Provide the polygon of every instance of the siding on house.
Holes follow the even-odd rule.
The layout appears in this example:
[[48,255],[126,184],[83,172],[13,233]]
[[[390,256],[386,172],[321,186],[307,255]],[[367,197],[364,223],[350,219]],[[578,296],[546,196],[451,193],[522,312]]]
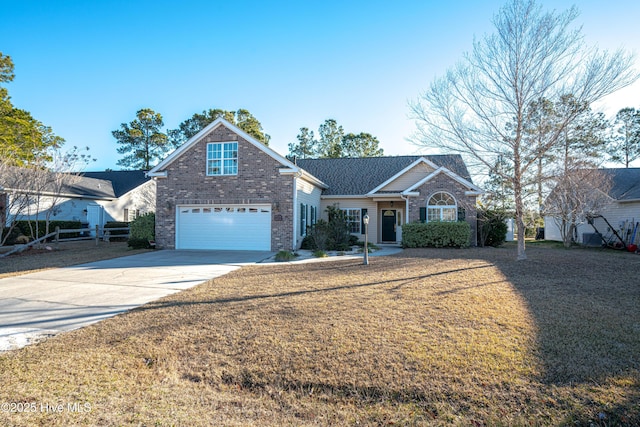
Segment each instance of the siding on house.
[[[636,222],[640,221],[640,202],[620,202],[614,201],[602,209],[602,214],[611,225],[619,232],[621,228],[626,223],[635,221]],[[545,226],[545,240],[562,241],[562,236],[558,225],[553,217],[547,216],[544,218]],[[583,234],[588,234],[595,233],[593,226],[585,222],[577,225],[577,239],[578,243],[583,243]],[[595,228],[604,236],[612,234],[608,226],[602,218],[596,218],[594,221]]]
[[295,221],[296,245],[299,246],[306,233],[303,229],[302,222],[303,213],[299,210],[301,206],[305,207],[304,219],[306,217],[305,226],[312,226],[312,207],[316,214],[316,219],[320,219],[321,212],[320,208],[321,204],[320,198],[322,190],[316,186],[301,178],[297,178],[296,181],[297,192],[296,201],[298,208]]
[[435,170],[430,166],[424,163],[419,163],[399,177],[380,189],[381,192],[389,191],[402,192],[416,183]]
[[[321,206],[322,214],[321,218],[328,222],[327,208],[330,206],[334,206],[340,209],[367,209],[367,213],[370,218],[368,229],[368,240],[371,242],[378,242],[378,235],[379,223],[377,211],[378,211],[378,203],[369,198],[332,198],[328,197],[322,199]],[[364,241],[364,234],[360,233],[353,233],[359,240]]]
[[145,183],[129,191],[120,197],[111,201],[98,201],[97,203],[103,206],[109,218],[108,220],[129,222],[132,218],[125,218],[125,209],[130,213],[134,211],[139,212],[140,215],[151,212],[155,212],[156,194],[156,181],[150,180]]

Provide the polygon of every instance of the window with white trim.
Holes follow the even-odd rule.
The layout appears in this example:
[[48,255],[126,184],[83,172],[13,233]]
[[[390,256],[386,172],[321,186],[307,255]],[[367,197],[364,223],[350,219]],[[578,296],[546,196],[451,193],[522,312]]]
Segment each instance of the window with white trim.
[[444,192],[439,192],[430,197],[427,204],[427,222],[434,221],[445,221],[452,222],[457,221],[457,206],[455,198],[451,194]]
[[302,236],[306,236],[307,226],[307,205],[305,204],[300,204],[300,235]]
[[222,142],[220,143],[207,143],[207,158],[206,173],[208,176],[229,175],[237,175],[238,171],[238,142]]
[[348,208],[346,209],[340,209],[346,213],[346,219],[350,233],[361,233],[361,209],[356,209]]

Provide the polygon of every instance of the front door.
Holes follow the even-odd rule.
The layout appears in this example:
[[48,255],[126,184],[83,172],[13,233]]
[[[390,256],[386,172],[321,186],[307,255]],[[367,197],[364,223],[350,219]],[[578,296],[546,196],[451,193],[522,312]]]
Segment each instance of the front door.
[[382,241],[389,242],[396,242],[396,210],[382,210]]

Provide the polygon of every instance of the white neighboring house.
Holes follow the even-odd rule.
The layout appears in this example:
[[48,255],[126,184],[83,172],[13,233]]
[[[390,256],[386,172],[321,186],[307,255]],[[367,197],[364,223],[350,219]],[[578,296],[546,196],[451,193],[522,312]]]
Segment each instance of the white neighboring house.
[[[600,170],[611,178],[611,188],[607,195],[611,198],[609,204],[602,209],[600,213],[623,238],[627,239],[628,230],[640,220],[640,168],[614,168]],[[562,241],[560,230],[553,217],[547,216],[543,219],[545,223],[545,240]],[[578,243],[586,243],[583,237],[595,234],[594,227],[586,222],[577,226]],[[593,225],[604,237],[613,233],[603,218],[595,218]],[[636,241],[640,238],[640,231],[637,232]],[[597,239],[593,243],[598,244]]]
[[[146,176],[145,171],[109,171],[105,172],[88,172],[74,178],[57,193],[45,190],[40,192],[37,205],[33,203],[17,212],[6,199],[1,201],[10,208],[6,216],[7,226],[14,220],[25,220],[46,219],[46,215],[50,212],[50,220],[78,221],[91,227],[102,226],[110,221],[123,221],[128,222],[145,213],[155,212],[155,196],[156,188],[155,181]],[[7,198],[16,197],[20,194],[36,194],[25,188],[12,188],[5,186],[1,194]]]

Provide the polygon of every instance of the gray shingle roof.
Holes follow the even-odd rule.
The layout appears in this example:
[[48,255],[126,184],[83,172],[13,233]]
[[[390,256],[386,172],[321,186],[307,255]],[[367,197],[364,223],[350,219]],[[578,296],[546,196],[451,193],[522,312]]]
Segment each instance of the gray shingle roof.
[[125,171],[114,171],[92,172],[86,172],[82,174],[84,177],[110,181],[112,184],[115,196],[119,198],[124,194],[152,179],[152,178],[146,176],[145,171],[139,170],[129,170]]
[[612,187],[608,195],[619,201],[629,200],[640,200],[640,168],[614,168],[610,169],[602,169],[612,180]]
[[113,186],[110,181],[97,179],[82,176],[71,181],[68,185],[64,185],[61,192],[67,194],[83,197],[87,197],[101,199],[105,198],[107,199],[111,199],[115,197]]
[[329,188],[322,193],[326,195],[363,195],[369,192],[407,167],[417,160],[423,157],[438,166],[443,166],[466,180],[472,182],[468,171],[460,155],[425,155],[423,156],[404,156],[355,158],[315,159],[297,159],[297,165],[329,186]]
[[[41,170],[38,173],[36,182],[34,182],[34,171],[26,168],[11,167],[5,169],[0,177],[1,184],[5,189],[17,191],[34,192],[38,191],[44,194],[59,194],[68,195],[76,197],[85,197],[97,199],[112,199],[115,197],[113,187],[110,181],[81,176],[77,176],[72,179],[68,179],[60,180],[63,174]],[[32,188],[35,184],[39,189]]]

